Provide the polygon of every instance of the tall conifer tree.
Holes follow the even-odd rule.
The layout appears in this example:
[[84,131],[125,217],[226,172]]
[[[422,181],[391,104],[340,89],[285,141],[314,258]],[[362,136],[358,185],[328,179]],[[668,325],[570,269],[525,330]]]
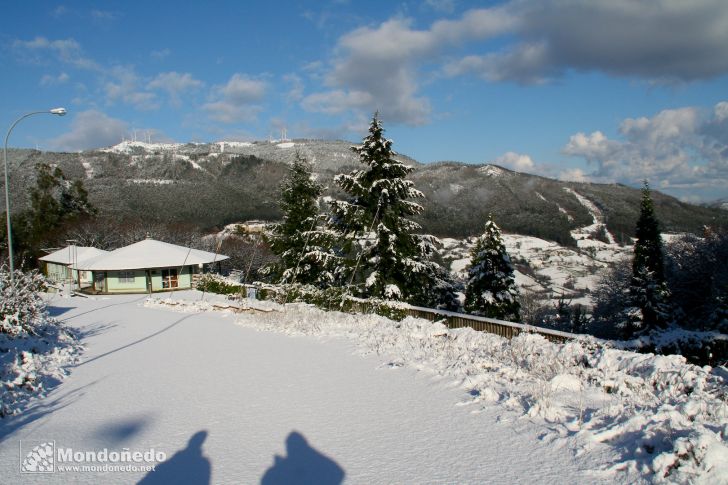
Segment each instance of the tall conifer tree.
[[490,216],[486,223],[484,232],[478,239],[471,252],[471,263],[468,269],[468,279],[466,284],[464,309],[467,312],[488,317],[512,321],[520,321],[520,305],[518,301],[518,292],[514,277],[514,269],[509,256],[504,245],[500,230]]
[[642,195],[640,214],[636,227],[636,239],[630,285],[629,303],[632,308],[630,312],[630,328],[626,329],[626,338],[637,332],[666,326],[671,316],[669,301],[670,295],[666,284],[664,272],[664,251],[660,232],[659,223],[656,217],[648,183],[645,180]]
[[330,226],[339,233],[343,251],[349,255],[350,281],[356,284],[361,295],[423,303],[430,295],[424,296],[427,290],[436,285],[438,266],[429,259],[434,252],[433,238],[414,234],[421,227],[409,218],[423,212],[423,207],[412,200],[424,197],[406,177],[414,169],[393,158],[397,155],[392,149],[392,141],[385,138],[381,122],[375,113],[369,128],[369,133],[360,145],[351,148],[357,153],[364,168],[345,174],[338,175],[334,180],[350,197],[346,200],[336,200],[331,203]]
[[268,270],[274,278],[286,283],[299,283],[325,286],[332,281],[329,269],[330,264],[325,235],[320,229],[320,220],[318,200],[324,188],[313,179],[311,168],[308,162],[297,153],[296,158],[291,169],[289,177],[282,183],[281,192],[280,207],[284,215],[282,222],[273,227],[268,239],[272,251],[281,258],[280,262]]

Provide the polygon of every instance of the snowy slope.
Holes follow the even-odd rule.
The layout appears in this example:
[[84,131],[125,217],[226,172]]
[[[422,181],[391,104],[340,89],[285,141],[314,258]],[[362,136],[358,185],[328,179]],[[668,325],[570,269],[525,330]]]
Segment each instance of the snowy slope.
[[[516,282],[520,289],[540,295],[543,300],[555,301],[562,296],[576,304],[592,305],[589,292],[594,289],[600,274],[614,262],[622,258],[631,257],[632,247],[607,244],[595,240],[587,239],[580,240],[578,249],[566,248],[555,243],[534,237],[510,234],[504,234],[503,238],[508,252],[516,266]],[[464,279],[466,275],[466,269],[470,262],[470,251],[476,238],[461,239],[443,238],[443,254],[455,276]]]

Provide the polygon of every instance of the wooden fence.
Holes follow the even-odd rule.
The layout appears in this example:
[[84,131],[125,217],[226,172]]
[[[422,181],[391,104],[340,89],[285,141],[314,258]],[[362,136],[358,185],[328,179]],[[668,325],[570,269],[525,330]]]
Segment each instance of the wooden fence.
[[[543,336],[550,341],[560,343],[565,342],[576,337],[574,334],[528,325],[461,313],[402,304],[397,304],[396,308],[413,317],[426,319],[432,321],[441,321],[450,329],[467,327],[472,329],[497,335],[510,339],[522,333],[535,333]],[[353,310],[360,313],[372,313],[372,306],[364,300],[351,300]]]
[[[467,327],[472,329],[497,335],[510,339],[522,333],[536,333],[553,342],[562,343],[575,338],[575,334],[528,325],[461,313],[415,306],[401,303],[397,303],[391,307],[392,312],[433,321],[440,321],[450,328],[462,328]],[[379,313],[376,305],[369,301],[351,297],[347,297],[346,305],[342,305],[342,310],[354,313]],[[276,299],[281,296],[280,289],[267,285],[268,293],[258,292],[258,297],[269,299]]]

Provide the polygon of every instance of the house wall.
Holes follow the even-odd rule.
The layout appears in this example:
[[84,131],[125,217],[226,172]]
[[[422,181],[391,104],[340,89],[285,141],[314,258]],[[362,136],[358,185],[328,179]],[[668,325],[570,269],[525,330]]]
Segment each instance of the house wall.
[[[143,293],[147,291],[146,278],[146,274],[145,270],[132,270],[124,272],[114,271],[106,271],[106,291],[110,293]],[[133,281],[125,282],[120,281],[120,277],[122,273],[131,273],[133,276]]]
[[68,269],[66,265],[50,262],[45,262],[45,270],[46,275],[51,281],[56,282],[61,282],[68,278]]
[[[106,289],[96,288],[97,291],[112,293],[144,293],[148,291],[147,284],[147,272],[151,274],[152,291],[168,291],[169,289],[163,287],[162,271],[167,268],[157,268],[148,270],[132,270],[125,273],[133,273],[133,281],[125,282],[120,281],[120,275],[125,272],[118,271],[106,271]],[[178,285],[176,289],[186,289],[191,288],[191,275],[195,270],[192,266],[188,266],[181,268],[173,268],[178,270]]]
[[[74,274],[75,278],[76,276],[76,281],[80,281],[81,285],[81,287],[84,287],[91,286],[93,282],[93,275],[91,271],[80,271],[80,280],[78,279],[78,275]],[[78,273],[78,271],[74,269],[74,273]]]
[[[193,266],[186,266],[182,268],[177,267],[178,275],[178,285],[177,289],[191,288],[191,272],[194,271]],[[163,282],[162,273],[165,268],[156,268],[151,270],[152,287],[152,291],[165,291],[169,289],[163,287]]]
[[[46,262],[45,265],[45,274],[52,282],[61,283],[67,281],[71,276],[71,269],[66,265],[58,263]],[[92,282],[92,273],[89,271],[81,271],[81,277],[80,281],[82,287],[90,286]],[[73,269],[73,277],[74,281],[78,281],[78,271]]]

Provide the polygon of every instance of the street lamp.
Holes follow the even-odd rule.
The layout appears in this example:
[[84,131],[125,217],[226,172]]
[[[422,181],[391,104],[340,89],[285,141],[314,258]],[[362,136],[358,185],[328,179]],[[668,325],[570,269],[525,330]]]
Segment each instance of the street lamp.
[[17,119],[10,127],[6,135],[4,143],[4,171],[5,193],[5,202],[7,225],[7,233],[9,268],[11,283],[11,287],[14,288],[14,271],[13,252],[12,241],[11,218],[9,195],[9,184],[8,173],[7,152],[8,140],[12,131],[17,124],[24,119],[33,115],[40,114],[51,114],[63,116],[68,112],[64,107],[59,107],[48,110],[31,112],[24,115]]

